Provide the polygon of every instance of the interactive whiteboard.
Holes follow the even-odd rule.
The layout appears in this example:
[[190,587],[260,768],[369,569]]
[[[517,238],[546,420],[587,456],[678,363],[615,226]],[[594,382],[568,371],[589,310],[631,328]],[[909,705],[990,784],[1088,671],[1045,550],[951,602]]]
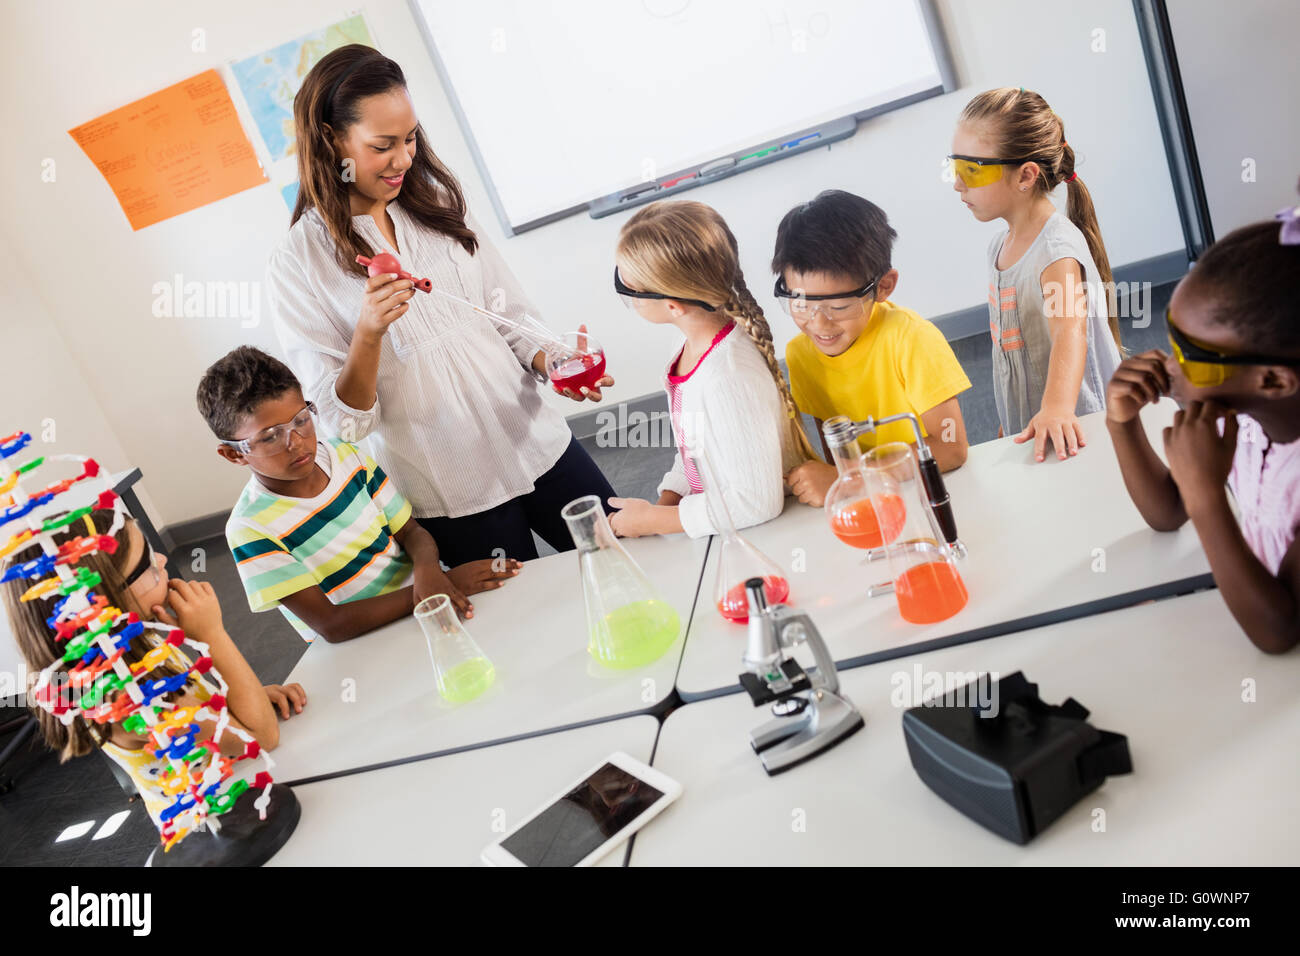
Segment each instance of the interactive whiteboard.
[[409,0],[507,233],[519,232],[587,208],[595,215],[750,168],[853,133],[853,121],[954,88],[947,57],[930,0],[475,0]]

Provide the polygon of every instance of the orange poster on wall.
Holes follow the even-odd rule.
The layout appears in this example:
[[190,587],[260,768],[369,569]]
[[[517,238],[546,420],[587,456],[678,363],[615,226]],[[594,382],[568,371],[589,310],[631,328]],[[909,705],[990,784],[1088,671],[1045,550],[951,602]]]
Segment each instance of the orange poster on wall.
[[243,130],[223,80],[216,70],[208,70],[68,131],[107,180],[134,231],[268,181]]

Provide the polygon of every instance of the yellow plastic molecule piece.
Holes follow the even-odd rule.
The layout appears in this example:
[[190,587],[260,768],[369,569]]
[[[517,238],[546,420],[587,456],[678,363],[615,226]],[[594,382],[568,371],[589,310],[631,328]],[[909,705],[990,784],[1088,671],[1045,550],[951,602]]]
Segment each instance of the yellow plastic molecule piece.
[[43,597],[48,594],[59,589],[62,583],[58,577],[52,577],[44,580],[31,587],[21,596],[20,601],[24,603]]

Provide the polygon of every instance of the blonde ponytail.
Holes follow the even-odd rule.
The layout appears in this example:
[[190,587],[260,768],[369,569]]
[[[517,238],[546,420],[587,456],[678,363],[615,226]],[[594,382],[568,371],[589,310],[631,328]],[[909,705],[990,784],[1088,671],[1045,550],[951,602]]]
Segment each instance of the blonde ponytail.
[[963,110],[959,122],[979,125],[985,136],[995,144],[998,156],[1031,158],[1040,168],[1034,189],[1048,194],[1063,182],[1067,185],[1067,218],[1082,232],[1099,275],[1084,277],[1088,283],[1098,278],[1104,286],[1109,327],[1117,346],[1122,348],[1120,330],[1113,293],[1113,276],[1090,193],[1075,171],[1075,153],[1066,140],[1063,121],[1037,92],[1008,87],[983,92],[972,99]]

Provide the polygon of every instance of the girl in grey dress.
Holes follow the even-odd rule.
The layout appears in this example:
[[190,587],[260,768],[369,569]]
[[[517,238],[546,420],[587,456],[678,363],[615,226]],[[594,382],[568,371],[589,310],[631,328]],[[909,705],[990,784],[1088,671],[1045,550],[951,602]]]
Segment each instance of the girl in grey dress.
[[[1077,417],[1104,409],[1105,386],[1120,361],[1118,323],[1114,313],[1112,276],[1089,193],[1074,170],[1074,152],[1065,140],[1063,122],[1037,93],[1007,88],[981,93],[966,106],[959,121],[949,159],[956,190],[979,221],[1003,219],[1009,228],[995,237],[988,250],[989,281],[988,296],[996,405],[1002,432],[1020,442],[1034,441],[1036,459],[1043,460],[1049,438],[1060,459],[1076,454],[1087,442]],[[1049,194],[1063,182],[1067,188],[1067,215],[1061,214]]]

